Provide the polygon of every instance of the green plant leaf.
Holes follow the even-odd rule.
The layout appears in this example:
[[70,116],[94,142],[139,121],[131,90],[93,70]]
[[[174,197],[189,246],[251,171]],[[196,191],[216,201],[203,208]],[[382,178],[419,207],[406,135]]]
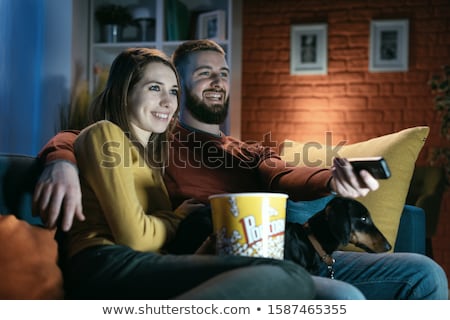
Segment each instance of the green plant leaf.
[[438,91],[444,92],[449,90],[449,83],[447,79],[446,79],[440,83],[438,89],[440,90]]

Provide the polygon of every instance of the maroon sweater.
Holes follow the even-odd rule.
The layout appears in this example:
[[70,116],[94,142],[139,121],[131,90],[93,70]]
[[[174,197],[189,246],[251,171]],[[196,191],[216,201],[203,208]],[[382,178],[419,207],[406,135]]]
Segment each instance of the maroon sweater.
[[[169,165],[166,169],[164,178],[174,209],[184,200],[194,198],[207,204],[209,195],[223,193],[252,192],[283,192],[288,194],[291,200],[310,200],[329,194],[327,184],[331,177],[330,169],[303,167],[291,167],[281,160],[280,156],[269,148],[256,143],[248,144],[228,136],[219,137],[206,133],[185,128],[178,124],[174,132],[169,153],[170,157]],[[73,143],[78,133],[77,131],[64,131],[53,138],[39,153],[39,157],[47,163],[59,159],[67,160],[76,163],[73,153]]]

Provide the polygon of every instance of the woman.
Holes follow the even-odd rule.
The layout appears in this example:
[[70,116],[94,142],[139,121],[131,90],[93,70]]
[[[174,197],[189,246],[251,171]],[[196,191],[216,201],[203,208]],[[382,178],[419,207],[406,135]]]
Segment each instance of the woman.
[[120,53],[112,64],[106,87],[94,101],[91,109],[93,124],[82,131],[76,141],[74,147],[78,164],[83,197],[84,222],[76,221],[66,237],[66,254],[67,260],[64,270],[67,297],[71,299],[292,299],[311,299],[315,295],[311,279],[304,269],[288,261],[242,257],[223,257],[208,255],[164,255],[164,250],[173,238],[180,220],[200,205],[187,201],[173,212],[162,178],[163,170],[168,158],[168,136],[178,112],[179,96],[179,79],[174,66],[163,53],[155,49],[133,48]]

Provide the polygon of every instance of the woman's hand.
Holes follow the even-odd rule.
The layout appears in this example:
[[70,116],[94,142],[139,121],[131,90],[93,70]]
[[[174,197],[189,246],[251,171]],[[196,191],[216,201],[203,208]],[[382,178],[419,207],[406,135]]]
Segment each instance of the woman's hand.
[[199,209],[206,206],[205,204],[195,199],[191,198],[191,199],[186,200],[178,206],[175,210],[176,214],[180,214],[184,217],[185,217],[190,214],[190,213]]

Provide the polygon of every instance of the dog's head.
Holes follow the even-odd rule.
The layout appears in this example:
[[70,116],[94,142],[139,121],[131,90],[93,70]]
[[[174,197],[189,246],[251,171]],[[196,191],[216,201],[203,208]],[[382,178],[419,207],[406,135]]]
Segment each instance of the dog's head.
[[[359,202],[355,200],[346,198],[334,197],[327,205],[325,209],[318,213],[310,219],[310,225],[316,225],[315,229],[318,229],[318,222],[328,224],[329,232],[340,246],[344,246],[350,243],[368,252],[385,252],[391,249],[391,246],[387,240],[374,223],[367,208]],[[321,243],[325,250],[325,245]],[[332,251],[333,247],[328,250]]]

